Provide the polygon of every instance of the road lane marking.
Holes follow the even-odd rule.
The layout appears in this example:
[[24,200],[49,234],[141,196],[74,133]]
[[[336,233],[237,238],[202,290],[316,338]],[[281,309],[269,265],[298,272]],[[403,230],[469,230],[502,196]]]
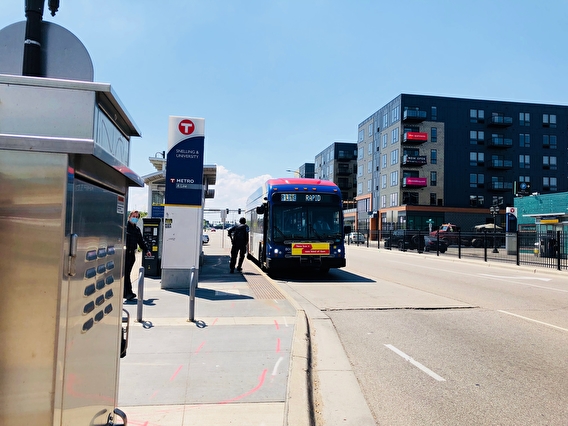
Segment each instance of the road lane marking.
[[538,280],[547,282],[552,280],[549,278],[531,277],[511,276],[506,276],[487,274],[479,274],[479,275],[488,277],[504,279],[508,279],[527,280]]
[[554,291],[568,293],[568,290],[548,287],[533,284],[523,283],[516,283],[509,281],[510,279],[515,280],[526,280],[533,279],[545,281],[549,281],[552,279],[543,278],[539,278],[533,277],[535,278],[525,277],[511,277],[494,275],[486,274],[478,274],[480,275],[499,280],[509,284],[520,284],[529,287],[544,289]]
[[509,312],[501,310],[498,310],[498,312],[513,316],[543,325],[560,330],[568,332],[568,329],[564,328],[548,323],[537,320],[523,316]]
[[404,359],[412,364],[433,378],[438,381],[445,381],[445,379],[440,376],[417,361],[408,355],[398,349],[392,345],[386,343],[385,346],[400,356]]

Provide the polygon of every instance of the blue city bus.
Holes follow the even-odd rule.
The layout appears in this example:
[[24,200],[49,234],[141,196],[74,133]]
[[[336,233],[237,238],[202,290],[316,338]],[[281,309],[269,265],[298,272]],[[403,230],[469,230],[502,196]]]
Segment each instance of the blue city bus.
[[246,217],[250,232],[250,239],[248,249],[248,258],[255,260],[265,271],[296,268],[314,268],[326,274],[330,268],[340,268],[346,266],[344,240],[345,234],[350,232],[350,227],[344,228],[341,193],[338,187],[332,182],[324,180],[303,178],[277,178],[266,181],[264,185],[252,194],[247,201]]

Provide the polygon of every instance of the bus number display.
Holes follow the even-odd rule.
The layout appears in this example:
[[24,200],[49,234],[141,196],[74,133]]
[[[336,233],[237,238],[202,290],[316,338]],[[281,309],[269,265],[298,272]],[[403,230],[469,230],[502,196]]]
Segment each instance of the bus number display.
[[299,194],[291,193],[283,193],[279,194],[279,198],[280,202],[304,202],[308,203],[319,202],[329,202],[332,200],[332,196],[328,194],[300,194],[300,197],[296,196]]
[[296,194],[281,194],[281,201],[284,202],[295,202],[296,200]]

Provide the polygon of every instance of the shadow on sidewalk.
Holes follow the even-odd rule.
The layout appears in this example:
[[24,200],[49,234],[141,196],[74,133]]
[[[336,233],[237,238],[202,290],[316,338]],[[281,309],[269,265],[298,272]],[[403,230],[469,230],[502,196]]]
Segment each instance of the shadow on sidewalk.
[[204,261],[199,273],[199,283],[207,282],[226,283],[242,282],[246,281],[242,274],[238,273],[231,274],[229,271],[230,256],[226,255],[208,255],[204,257]]

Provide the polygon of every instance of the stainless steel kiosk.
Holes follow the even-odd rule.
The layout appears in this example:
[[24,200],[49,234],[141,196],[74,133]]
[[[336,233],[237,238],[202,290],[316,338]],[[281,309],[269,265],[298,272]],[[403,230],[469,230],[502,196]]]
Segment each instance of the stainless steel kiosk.
[[0,314],[0,425],[102,425],[127,423],[120,410],[116,410],[122,330],[123,249],[124,245],[128,186],[143,186],[143,180],[128,168],[130,138],[141,134],[109,85],[92,82],[5,75],[0,75]]

